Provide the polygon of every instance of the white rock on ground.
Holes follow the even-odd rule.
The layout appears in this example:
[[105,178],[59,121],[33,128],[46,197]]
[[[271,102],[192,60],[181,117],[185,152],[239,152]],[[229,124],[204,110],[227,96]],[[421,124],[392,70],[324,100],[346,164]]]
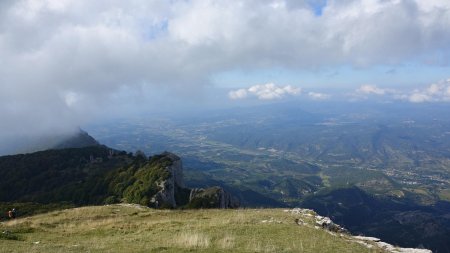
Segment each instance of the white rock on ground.
[[376,242],[377,246],[389,252],[394,253],[432,253],[432,251],[427,249],[423,249],[407,248],[402,248],[396,247],[390,244],[383,242],[379,241],[381,242]]
[[149,207],[137,204],[125,203],[118,203],[120,204],[115,204],[115,205],[127,207],[130,207],[142,210],[149,209]]
[[[395,253],[432,253],[432,251],[427,249],[405,248],[396,247],[390,244],[383,242],[378,238],[373,237],[357,236],[352,236],[350,240],[356,242],[365,246],[368,248],[372,248],[374,244],[388,252]],[[289,210],[292,214],[299,214],[307,216],[314,216],[315,218],[316,226],[313,227],[318,230],[320,227],[316,225],[329,224],[334,224],[332,220],[328,217],[324,217],[316,214],[313,210],[307,209],[297,208]]]
[[382,241],[378,238],[373,237],[357,236],[353,236],[353,238],[357,240],[370,241],[377,242]]
[[380,241],[380,239],[378,238],[372,237],[356,236],[351,237],[354,241],[366,246],[370,248],[369,246],[370,244],[366,242],[373,242],[379,247],[389,252],[394,253],[432,253],[432,251],[427,249],[406,248],[404,248],[396,247],[390,244]]

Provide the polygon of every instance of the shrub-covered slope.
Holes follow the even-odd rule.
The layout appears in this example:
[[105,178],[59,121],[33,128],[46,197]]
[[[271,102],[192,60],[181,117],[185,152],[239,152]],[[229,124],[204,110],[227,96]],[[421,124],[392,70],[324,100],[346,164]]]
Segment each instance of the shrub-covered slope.
[[[43,151],[34,153],[0,157],[0,202],[23,202],[54,203],[63,202],[76,205],[86,205],[125,202],[157,207],[177,207],[187,205],[192,198],[199,195],[191,196],[191,189],[184,188],[181,159],[172,153],[165,153],[148,158],[140,154],[134,155],[113,150],[105,146],[90,146],[90,147]],[[205,206],[194,206],[198,207],[230,207],[237,204],[231,202],[230,197],[222,191],[206,191],[212,193],[203,198],[213,199],[212,194],[216,197],[216,201]]]

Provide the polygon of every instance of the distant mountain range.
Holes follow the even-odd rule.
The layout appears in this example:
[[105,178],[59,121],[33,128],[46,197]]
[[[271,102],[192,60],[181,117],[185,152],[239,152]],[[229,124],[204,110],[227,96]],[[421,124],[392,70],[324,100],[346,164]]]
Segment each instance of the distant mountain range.
[[345,103],[330,102],[310,103],[292,102],[267,104],[260,106],[219,110],[200,115],[171,116],[161,115],[118,120],[88,128],[91,133],[102,142],[112,147],[125,150],[135,150],[140,149],[149,154],[169,150],[184,158],[186,169],[186,184],[191,187],[210,185],[220,185],[239,198],[243,205],[254,207],[292,207],[303,206],[315,209],[319,214],[331,217],[354,232],[373,235],[386,241],[408,247],[424,246],[438,252],[450,252],[450,187],[450,125],[448,104],[419,105],[403,103],[388,104],[382,103]]

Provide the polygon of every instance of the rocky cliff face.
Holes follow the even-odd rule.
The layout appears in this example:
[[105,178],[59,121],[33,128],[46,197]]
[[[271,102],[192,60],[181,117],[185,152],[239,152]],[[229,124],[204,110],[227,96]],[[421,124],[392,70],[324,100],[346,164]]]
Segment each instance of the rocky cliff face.
[[183,171],[182,162],[180,158],[174,154],[167,152],[166,152],[162,154],[165,155],[172,161],[171,165],[166,167],[166,168],[170,173],[172,175],[171,180],[173,184],[179,187],[183,188],[185,187],[183,179]]
[[239,202],[221,187],[199,188],[192,189],[186,188],[184,183],[182,162],[180,158],[174,154],[166,152],[159,156],[163,156],[171,162],[165,168],[169,175],[168,177],[161,181],[157,182],[157,186],[160,190],[151,198],[151,205],[158,208],[163,207],[168,207],[173,208],[185,205],[191,208],[235,208],[239,206]]
[[206,208],[204,207],[211,208],[235,208],[239,206],[238,200],[234,198],[227,192],[223,188],[219,187],[211,187],[206,189],[200,188],[195,188],[190,191],[189,200],[189,206],[196,208]]
[[[170,165],[166,166],[165,169],[169,174],[169,177],[163,181],[157,182],[157,185],[160,190],[152,197],[151,202],[155,207],[162,207],[166,206],[174,208],[181,204],[177,202],[176,196],[180,194],[177,193],[184,188],[182,163],[180,158],[174,154],[167,152],[161,154],[170,160]],[[178,202],[182,202],[179,199]]]
[[150,201],[153,206],[158,208],[161,207],[176,207],[177,205],[175,198],[174,188],[174,184],[172,184],[171,180],[167,180],[169,181],[162,181],[157,184],[157,185],[161,190],[156,193],[151,199]]
[[219,208],[235,208],[239,207],[239,202],[236,198],[232,197],[232,195],[224,190],[223,188],[219,187],[219,193],[218,191],[219,199]]

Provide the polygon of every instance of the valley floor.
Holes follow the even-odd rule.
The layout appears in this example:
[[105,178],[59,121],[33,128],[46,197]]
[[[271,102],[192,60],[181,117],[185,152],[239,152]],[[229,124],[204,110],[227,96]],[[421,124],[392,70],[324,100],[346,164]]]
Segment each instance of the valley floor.
[[[375,246],[370,249],[363,245],[351,240],[349,235],[341,234],[335,234],[314,226],[314,217],[302,214],[295,214],[282,209],[248,209],[226,210],[158,210],[132,205],[111,205],[68,209],[0,223],[0,252],[155,252],[384,252]],[[300,226],[294,221],[298,218],[305,222]]]

